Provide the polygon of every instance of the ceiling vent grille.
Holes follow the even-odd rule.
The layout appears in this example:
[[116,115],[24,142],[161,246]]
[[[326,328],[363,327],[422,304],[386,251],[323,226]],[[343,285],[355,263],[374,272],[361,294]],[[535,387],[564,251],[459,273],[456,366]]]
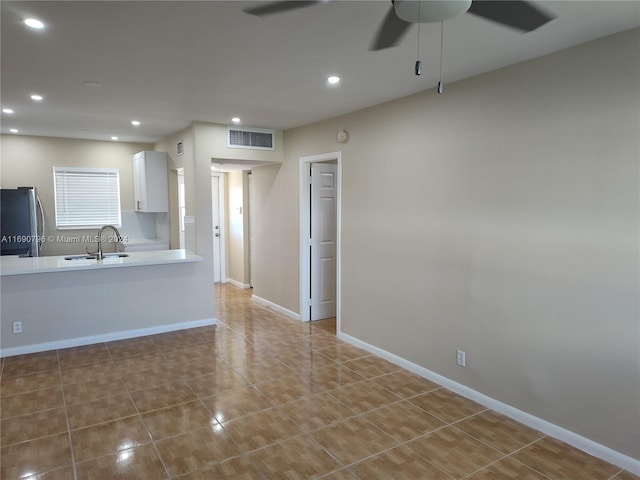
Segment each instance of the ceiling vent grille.
[[236,126],[228,126],[228,142],[227,146],[230,148],[253,149],[264,150],[275,150],[274,141],[274,130],[269,129],[253,128],[244,127],[240,128]]

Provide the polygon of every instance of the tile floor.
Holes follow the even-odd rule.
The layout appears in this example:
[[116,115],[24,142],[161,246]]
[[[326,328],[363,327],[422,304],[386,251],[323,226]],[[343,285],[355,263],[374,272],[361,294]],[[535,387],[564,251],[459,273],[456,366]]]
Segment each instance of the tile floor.
[[3,480],[120,479],[231,479],[420,480],[508,480],[640,480],[640,478],[499,415],[335,337],[335,320],[301,324],[250,301],[251,291],[216,285],[218,326],[9,358],[2,363],[0,410],[0,476]]

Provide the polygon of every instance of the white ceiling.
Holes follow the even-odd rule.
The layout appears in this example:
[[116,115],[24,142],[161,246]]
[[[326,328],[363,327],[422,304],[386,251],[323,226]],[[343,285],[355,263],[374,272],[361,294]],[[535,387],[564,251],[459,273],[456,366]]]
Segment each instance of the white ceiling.
[[[1,1],[1,105],[16,110],[12,115],[2,114],[1,132],[8,133],[10,128],[20,129],[20,134],[107,140],[114,134],[122,141],[152,142],[186,127],[194,120],[226,124],[236,115],[247,125],[285,129],[328,118],[434,87],[438,82],[440,24],[423,24],[419,33],[423,75],[417,78],[413,73],[418,47],[418,28],[414,25],[400,46],[377,52],[367,51],[372,38],[391,3],[387,1],[348,1],[338,0],[261,19],[244,13],[242,9],[257,2],[181,1],[104,1],[38,2]],[[444,67],[445,95],[455,95],[453,82],[640,25],[640,1],[548,1],[538,3],[558,17],[535,32],[522,34],[466,13],[444,23]],[[47,24],[43,31],[32,31],[21,25],[21,18],[38,17]],[[337,73],[343,80],[337,87],[327,87],[326,76]],[[34,91],[46,97],[38,104],[28,98]],[[99,81],[103,87],[82,87],[84,81]],[[130,125],[132,118],[143,122],[138,128]]]

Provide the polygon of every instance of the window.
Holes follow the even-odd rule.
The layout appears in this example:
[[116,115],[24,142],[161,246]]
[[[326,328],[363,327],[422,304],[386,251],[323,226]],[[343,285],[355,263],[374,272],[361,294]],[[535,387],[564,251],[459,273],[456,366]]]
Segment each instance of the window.
[[55,211],[57,229],[77,229],[97,227],[110,224],[120,228],[121,224],[119,174],[118,169],[69,167],[54,167]]

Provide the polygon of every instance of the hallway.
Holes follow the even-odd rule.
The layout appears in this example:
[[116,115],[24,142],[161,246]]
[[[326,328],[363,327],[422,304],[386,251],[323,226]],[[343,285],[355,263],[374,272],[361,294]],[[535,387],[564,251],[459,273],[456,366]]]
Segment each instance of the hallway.
[[263,480],[267,479],[384,480],[518,479],[527,480],[635,480],[639,478],[508,419],[397,366],[335,338],[335,320],[301,324],[251,301],[251,292],[227,284],[215,286],[219,325],[101,344],[9,358],[2,363],[1,478],[41,480],[79,479],[162,479],[201,480],[206,479]]

